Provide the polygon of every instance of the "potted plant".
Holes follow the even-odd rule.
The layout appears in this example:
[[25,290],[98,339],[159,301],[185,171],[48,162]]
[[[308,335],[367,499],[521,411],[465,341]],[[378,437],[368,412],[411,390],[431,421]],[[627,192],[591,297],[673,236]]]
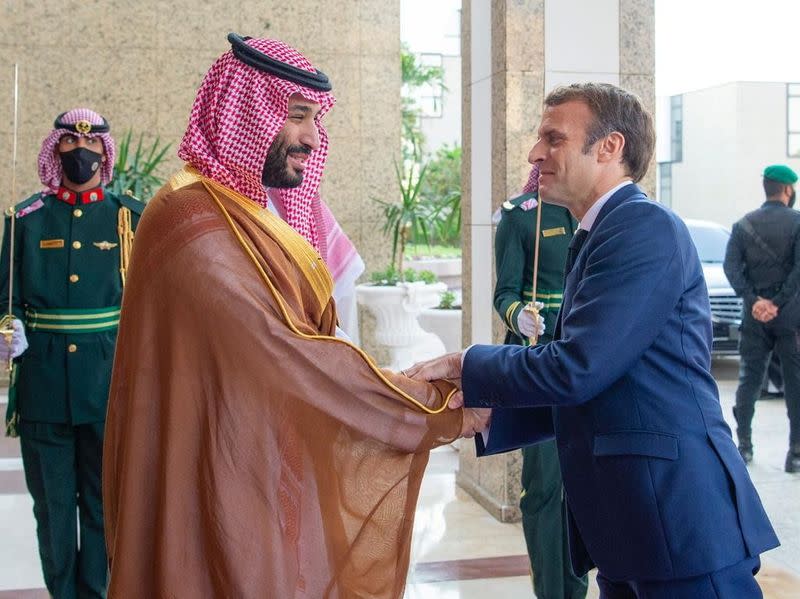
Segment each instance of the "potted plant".
[[461,256],[461,146],[445,146],[437,150],[433,157],[428,161],[424,179],[420,188],[421,203],[426,209],[430,232],[429,243],[412,245],[407,248],[406,255],[408,266],[417,270],[431,270],[450,288],[461,288],[462,263]]
[[400,202],[375,201],[382,205],[385,222],[383,230],[392,239],[392,262],[386,270],[373,274],[371,283],[359,285],[356,289],[358,303],[366,307],[376,318],[375,338],[378,343],[388,347],[391,358],[390,369],[401,370],[417,361],[444,354],[444,346],[437,336],[424,330],[416,320],[421,310],[438,305],[440,294],[446,290],[446,285],[436,281],[433,273],[419,273],[412,269],[404,269],[403,261],[406,245],[410,238],[419,236],[426,240],[429,238],[426,216],[428,207],[421,203],[419,191],[425,175],[425,166],[421,168],[417,177],[414,163],[402,170],[395,162],[395,170],[400,191]]
[[447,290],[441,294],[439,305],[432,308],[427,308],[422,310],[419,317],[419,322],[423,329],[437,335],[441,340],[447,352],[461,351],[462,347],[462,331],[461,327],[462,317],[460,298],[454,292]]
[[117,159],[114,168],[114,177],[109,187],[114,193],[131,195],[146,202],[150,199],[163,183],[163,179],[157,175],[157,170],[164,160],[167,152],[171,146],[170,142],[162,144],[157,136],[149,147],[144,147],[143,134],[139,135],[135,150],[132,145],[133,133],[129,128],[118,147]]
[[422,329],[417,320],[420,310],[438,305],[440,294],[446,290],[446,285],[436,281],[436,276],[419,268],[408,269],[404,262],[407,243],[423,242],[430,246],[432,228],[442,213],[441,209],[422,191],[426,181],[427,166],[423,165],[425,139],[420,126],[420,108],[417,103],[416,92],[427,86],[444,88],[442,68],[424,65],[405,46],[401,51],[402,97],[401,120],[402,126],[401,163],[395,161],[394,167],[400,193],[399,201],[374,200],[382,206],[384,221],[383,232],[392,239],[392,261],[384,271],[373,274],[371,283],[357,286],[357,301],[368,309],[376,318],[375,338],[377,342],[389,348],[391,359],[390,367],[397,370],[405,368],[414,362],[444,353],[444,346],[437,336]]

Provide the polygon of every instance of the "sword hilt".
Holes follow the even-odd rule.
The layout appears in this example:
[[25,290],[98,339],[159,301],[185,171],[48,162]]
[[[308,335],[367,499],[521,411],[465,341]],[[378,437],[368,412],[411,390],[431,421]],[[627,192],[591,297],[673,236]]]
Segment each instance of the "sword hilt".
[[16,316],[12,314],[5,314],[0,321],[0,333],[5,341],[9,348],[9,353],[6,366],[8,372],[12,371],[13,363],[13,359],[10,351],[13,339],[14,328],[13,327],[13,322]]
[[528,337],[531,346],[536,345],[538,342],[539,335],[538,330],[538,322],[540,315],[539,309],[536,305],[536,301],[531,301],[523,307],[523,311],[530,313],[533,315],[536,326],[536,330],[532,336]]

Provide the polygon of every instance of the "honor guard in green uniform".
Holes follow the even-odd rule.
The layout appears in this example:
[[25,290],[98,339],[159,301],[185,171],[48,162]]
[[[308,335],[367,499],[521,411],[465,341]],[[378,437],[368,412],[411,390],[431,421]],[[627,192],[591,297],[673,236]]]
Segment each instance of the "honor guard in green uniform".
[[[535,315],[525,308],[530,302],[538,302],[540,315],[545,322],[545,333],[538,338],[538,344],[552,341],[557,315],[562,302],[564,271],[568,247],[578,224],[566,208],[537,201],[538,167],[534,166],[523,194],[505,202],[501,209],[501,218],[496,231],[495,250],[497,280],[494,295],[494,305],[507,329],[505,343],[527,345],[535,330]],[[588,586],[587,577],[576,577],[572,572],[569,555],[560,467],[554,440],[523,448],[521,508],[525,538],[532,569],[534,591],[538,599],[584,599]],[[542,213],[539,224],[538,271],[535,296],[533,292],[538,210]]]
[[59,115],[49,136],[44,140],[39,157],[39,174],[45,190],[16,205],[12,254],[10,216],[6,218],[0,266],[3,302],[7,303],[9,294],[9,257],[13,255],[13,296],[14,334],[10,344],[0,343],[4,358],[15,358],[7,421],[10,434],[19,434],[26,482],[33,499],[41,561],[47,589],[54,599],[93,598],[106,597],[107,567],[101,497],[101,471],[104,423],[125,272],[133,235],[144,205],[132,197],[118,196],[104,187],[112,177],[115,149],[106,119],[90,110],[79,108]]

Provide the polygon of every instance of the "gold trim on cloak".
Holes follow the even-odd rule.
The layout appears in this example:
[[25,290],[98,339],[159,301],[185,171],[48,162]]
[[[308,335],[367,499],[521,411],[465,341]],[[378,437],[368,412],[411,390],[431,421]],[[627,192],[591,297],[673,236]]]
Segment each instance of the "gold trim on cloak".
[[310,284],[321,309],[327,305],[333,292],[333,279],[325,263],[317,251],[298,233],[284,221],[266,208],[262,207],[239,193],[204,176],[190,167],[186,167],[169,180],[172,190],[200,181],[208,190],[209,186],[219,191],[249,213],[262,227],[273,235],[277,241],[295,261],[303,274]]
[[[272,233],[307,277],[318,297],[324,292],[324,306],[331,300],[333,286],[333,281],[329,271],[317,252],[303,237],[277,216],[239,193],[202,175],[194,169],[187,166],[171,177],[169,184],[173,191],[196,182],[201,182],[219,208],[234,235],[256,267],[262,279],[275,299],[285,322],[294,334],[305,339],[341,343],[351,347],[362,357],[381,382],[405,400],[429,415],[443,412],[457,389],[451,390],[445,398],[441,406],[434,409],[429,408],[391,382],[366,352],[349,341],[336,337],[324,335],[310,335],[302,332],[292,320],[283,298],[238,228],[214,190],[216,189],[245,209]],[[308,257],[313,254],[319,262],[319,266],[313,269],[306,265]],[[315,286],[315,279],[320,284],[319,278],[323,278],[327,283],[327,291],[321,286]],[[298,255],[305,258],[302,262],[297,259]]]

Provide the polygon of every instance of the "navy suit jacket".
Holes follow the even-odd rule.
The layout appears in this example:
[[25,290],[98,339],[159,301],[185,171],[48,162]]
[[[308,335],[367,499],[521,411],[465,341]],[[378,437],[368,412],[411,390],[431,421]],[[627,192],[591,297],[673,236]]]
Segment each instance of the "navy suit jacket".
[[605,576],[615,580],[672,580],[708,573],[756,555],[779,544],[722,415],[716,384],[710,373],[711,320],[708,295],[699,258],[685,224],[669,210],[647,198],[636,185],[627,185],[615,193],[602,208],[567,278],[559,322],[561,339],[539,347],[473,345],[465,355],[462,376],[466,407],[494,407],[488,448],[487,453],[510,449],[542,439],[555,432],[567,499],[571,557],[575,574],[582,574],[596,565]]

